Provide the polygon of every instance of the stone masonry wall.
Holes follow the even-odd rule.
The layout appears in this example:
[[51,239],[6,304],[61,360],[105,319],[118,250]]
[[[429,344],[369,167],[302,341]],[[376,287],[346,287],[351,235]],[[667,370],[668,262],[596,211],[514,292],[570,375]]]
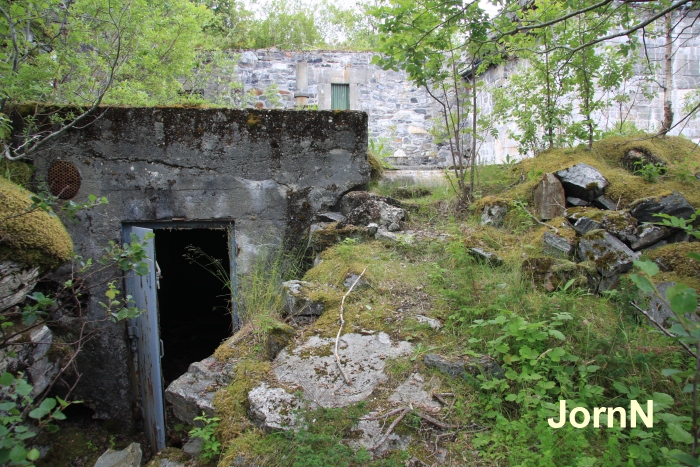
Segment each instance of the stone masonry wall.
[[[123,223],[183,221],[233,221],[237,246],[236,269],[239,274],[246,273],[253,260],[270,245],[279,245],[283,239],[298,239],[313,221],[315,213],[329,210],[344,192],[369,181],[369,167],[366,160],[367,142],[367,115],[360,112],[323,112],[161,108],[111,108],[100,119],[83,129],[69,131],[58,140],[42,149],[35,159],[37,181],[45,180],[49,168],[55,160],[72,162],[81,173],[82,185],[75,201],[84,201],[89,194],[108,197],[109,204],[81,214],[80,223],[65,222],[79,253],[86,258],[99,258],[110,240],[120,242]],[[126,330],[123,324],[111,326],[88,344],[81,362],[82,378],[77,397],[89,402],[99,418],[110,418],[130,422],[133,415]],[[102,286],[95,289],[90,297],[89,315],[97,319],[105,314],[99,303],[106,289]],[[88,279],[96,285],[118,277],[113,270]]]
[[[248,102],[259,108],[269,108],[275,106],[290,109],[295,107],[295,93],[308,95],[305,104],[312,108],[331,110],[331,84],[348,84],[350,93],[350,109],[364,111],[369,115],[369,137],[377,143],[382,143],[392,156],[390,162],[394,164],[413,166],[446,162],[445,154],[439,154],[428,131],[432,126],[432,119],[436,114],[435,103],[425,90],[414,86],[404,72],[386,71],[371,63],[374,53],[332,52],[325,51],[309,52],[288,52],[273,50],[255,50],[230,53],[229,58],[237,60],[234,76],[228,77],[219,75],[203,89],[206,98],[218,95],[229,86],[232,79],[241,82],[245,91],[259,96],[256,102]],[[264,92],[273,85],[277,87],[279,102],[272,102]]]
[[[682,110],[686,96],[700,87],[700,22],[696,20],[700,12],[691,10],[686,18],[681,19],[678,14],[674,17],[673,72],[672,104],[675,115],[674,123],[678,122],[685,114]],[[611,129],[622,118],[632,123],[637,129],[653,133],[660,129],[663,118],[663,91],[658,84],[651,83],[651,89],[658,94],[651,100],[645,99],[632,85],[625,91],[633,105],[623,105],[622,109],[613,107],[597,113],[594,117],[601,130]],[[502,163],[508,156],[518,158],[518,143],[509,136],[509,132],[517,132],[515,124],[495,122],[495,126],[498,131],[498,138],[488,136],[479,151],[480,163]],[[487,115],[491,113],[493,106],[493,100],[487,89],[494,87],[501,87],[506,84],[508,76],[518,71],[524,64],[513,61],[509,61],[504,64],[492,67],[479,77],[485,83],[487,91],[479,95],[478,104]],[[665,50],[665,39],[661,37],[652,39],[646,37],[647,53],[653,65],[659,67],[656,72],[656,79],[661,85],[664,81],[663,66]],[[682,134],[695,141],[700,141],[700,120],[696,117],[676,126],[669,134],[674,135]],[[637,76],[641,77],[643,64],[637,67]],[[623,39],[617,39],[618,44]],[[581,120],[581,116],[576,117]]]

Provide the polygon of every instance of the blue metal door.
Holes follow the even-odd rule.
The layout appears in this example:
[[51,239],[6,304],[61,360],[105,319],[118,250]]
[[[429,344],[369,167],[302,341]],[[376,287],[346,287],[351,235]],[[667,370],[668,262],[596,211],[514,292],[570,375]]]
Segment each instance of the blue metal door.
[[[158,312],[156,294],[156,275],[154,240],[152,236],[145,245],[150,270],[146,276],[140,276],[131,271],[125,279],[126,293],[132,296],[136,307],[146,311],[134,319],[129,321],[129,335],[132,341],[132,348],[136,353],[135,363],[142,402],[142,410],[144,422],[144,431],[154,453],[165,448],[165,423],[163,389],[161,370],[161,343],[159,333]],[[122,234],[124,243],[130,243],[132,234],[142,241],[147,234],[153,234],[152,229],[124,225]]]

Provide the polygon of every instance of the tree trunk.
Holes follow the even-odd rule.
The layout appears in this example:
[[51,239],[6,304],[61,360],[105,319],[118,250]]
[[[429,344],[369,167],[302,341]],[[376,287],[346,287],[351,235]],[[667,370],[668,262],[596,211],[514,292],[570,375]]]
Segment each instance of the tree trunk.
[[667,13],[665,19],[666,34],[665,49],[665,79],[663,97],[663,106],[664,114],[660,136],[665,136],[670,130],[673,124],[673,113],[671,96],[673,80],[672,57],[672,22],[671,13]]

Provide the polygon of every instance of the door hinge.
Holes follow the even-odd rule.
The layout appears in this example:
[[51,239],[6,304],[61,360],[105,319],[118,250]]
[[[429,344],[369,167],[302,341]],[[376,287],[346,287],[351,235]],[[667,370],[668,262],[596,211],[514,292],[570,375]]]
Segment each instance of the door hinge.
[[131,338],[138,338],[141,336],[140,329],[138,326],[129,326],[128,329],[128,337]]

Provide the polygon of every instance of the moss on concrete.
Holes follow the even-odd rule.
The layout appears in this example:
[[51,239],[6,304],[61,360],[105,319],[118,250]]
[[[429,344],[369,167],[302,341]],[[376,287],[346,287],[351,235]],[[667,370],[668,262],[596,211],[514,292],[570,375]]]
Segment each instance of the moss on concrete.
[[69,260],[73,251],[73,245],[70,237],[58,217],[38,209],[31,210],[31,192],[0,176],[0,238],[4,239],[0,245],[0,259],[7,259],[32,266],[36,266],[46,269],[56,267]]

